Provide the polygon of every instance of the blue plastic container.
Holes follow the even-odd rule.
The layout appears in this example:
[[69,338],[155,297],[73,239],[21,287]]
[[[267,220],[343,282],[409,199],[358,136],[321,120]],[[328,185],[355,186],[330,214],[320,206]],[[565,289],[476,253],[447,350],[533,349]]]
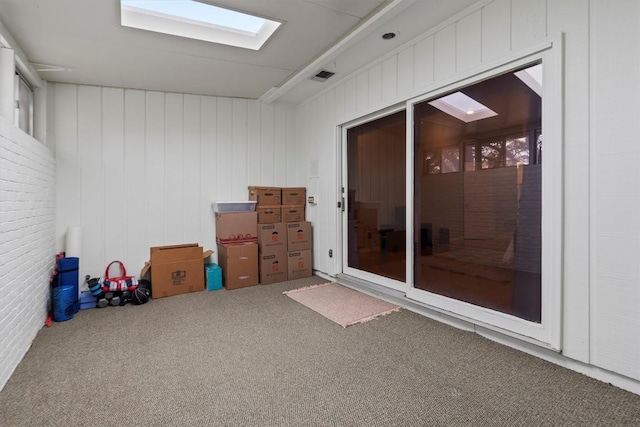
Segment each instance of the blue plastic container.
[[97,298],[89,291],[82,291],[80,297],[80,310],[95,308],[97,307]]
[[65,257],[57,259],[57,274],[58,276],[57,287],[70,285],[74,286],[76,296],[73,305],[74,314],[78,313],[80,308],[79,293],[79,257]]
[[221,267],[214,263],[205,265],[205,273],[207,290],[210,291],[218,290],[223,287],[222,282],[222,271]]
[[73,318],[75,306],[77,303],[78,299],[76,291],[76,286],[71,285],[55,286],[53,292],[53,320],[57,322],[62,322]]

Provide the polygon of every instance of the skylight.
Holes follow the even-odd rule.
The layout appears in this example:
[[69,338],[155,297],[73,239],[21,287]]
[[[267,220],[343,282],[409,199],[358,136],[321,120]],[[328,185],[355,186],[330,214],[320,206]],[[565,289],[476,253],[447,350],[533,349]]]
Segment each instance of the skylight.
[[454,117],[467,123],[497,115],[497,113],[475,100],[461,92],[456,92],[430,102],[429,104]]
[[124,26],[162,33],[250,49],[259,50],[278,28],[282,23],[226,9],[194,0],[121,0],[121,24]]

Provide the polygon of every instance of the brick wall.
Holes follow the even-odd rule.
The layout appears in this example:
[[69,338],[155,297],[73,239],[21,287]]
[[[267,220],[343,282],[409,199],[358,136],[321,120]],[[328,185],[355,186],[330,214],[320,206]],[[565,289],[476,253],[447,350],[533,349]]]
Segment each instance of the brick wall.
[[53,269],[55,250],[55,162],[51,150],[0,118],[0,390],[2,389],[28,349],[36,335],[43,325],[46,317],[49,295],[49,278]]

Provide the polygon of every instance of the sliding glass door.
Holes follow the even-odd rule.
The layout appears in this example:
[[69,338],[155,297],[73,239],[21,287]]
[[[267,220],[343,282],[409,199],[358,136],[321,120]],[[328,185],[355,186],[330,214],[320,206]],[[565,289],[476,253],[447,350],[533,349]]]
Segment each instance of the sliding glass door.
[[559,349],[561,297],[562,152],[560,119],[561,97],[559,55],[541,55],[493,69],[463,84],[454,84],[407,102],[404,109],[357,122],[343,128],[343,194],[346,210],[343,214],[343,272],[405,292],[406,297],[478,325],[510,332],[555,349]]

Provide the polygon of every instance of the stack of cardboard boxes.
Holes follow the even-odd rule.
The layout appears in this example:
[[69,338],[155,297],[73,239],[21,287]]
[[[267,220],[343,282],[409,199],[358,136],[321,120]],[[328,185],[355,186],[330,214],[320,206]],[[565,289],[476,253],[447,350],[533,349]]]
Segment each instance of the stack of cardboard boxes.
[[227,206],[223,203],[219,203],[215,213],[216,233],[216,239],[218,251],[218,263],[222,269],[222,274],[224,287],[230,290],[250,286],[257,285],[259,281],[258,268],[258,250],[257,213],[254,209],[255,203],[237,203],[237,206]]
[[312,234],[311,223],[305,220],[306,188],[253,187],[249,187],[249,200],[257,203],[256,208],[258,227],[258,242],[260,283],[268,284],[312,276]]

